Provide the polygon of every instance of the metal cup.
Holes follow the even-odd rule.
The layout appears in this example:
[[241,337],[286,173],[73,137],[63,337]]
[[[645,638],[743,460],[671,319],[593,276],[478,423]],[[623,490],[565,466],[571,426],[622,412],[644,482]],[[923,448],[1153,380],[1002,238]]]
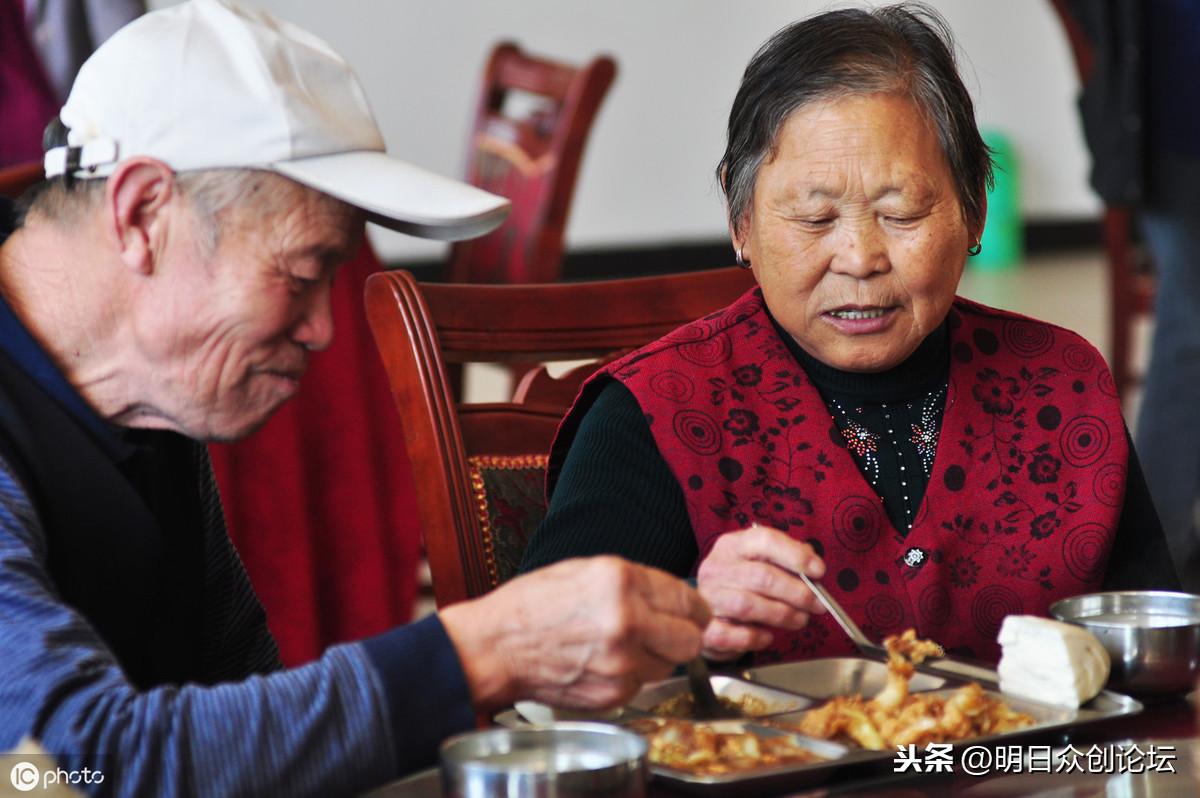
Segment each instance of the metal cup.
[[645,797],[647,744],[640,736],[611,725],[572,722],[527,729],[495,729],[467,733],[450,738],[441,745],[441,772],[444,797],[449,798],[641,798]]
[[1083,626],[1098,638],[1110,655],[1112,667],[1107,687],[1142,697],[1179,695],[1195,688],[1200,672],[1200,596],[1164,591],[1120,591],[1080,595],[1058,601],[1049,608],[1050,614],[1057,619]]

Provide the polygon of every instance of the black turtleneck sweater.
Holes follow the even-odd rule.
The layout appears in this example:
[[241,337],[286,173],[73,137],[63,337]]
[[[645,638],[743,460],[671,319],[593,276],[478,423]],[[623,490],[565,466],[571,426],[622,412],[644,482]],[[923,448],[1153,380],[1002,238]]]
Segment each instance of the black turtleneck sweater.
[[[574,556],[614,554],[687,578],[694,573],[698,552],[683,492],[659,451],[638,402],[625,386],[614,380],[605,385],[582,420],[563,465],[546,516],[526,550],[520,570],[527,571]],[[877,491],[894,527],[905,535],[925,491],[942,418],[949,367],[948,335],[944,325],[928,337],[906,361],[886,372],[865,374],[841,371],[817,361],[776,325],[777,330],[824,400],[833,419],[829,436],[835,444],[848,448],[864,477]],[[1103,589],[1179,589],[1179,583],[1133,447],[1130,442],[1125,501]]]

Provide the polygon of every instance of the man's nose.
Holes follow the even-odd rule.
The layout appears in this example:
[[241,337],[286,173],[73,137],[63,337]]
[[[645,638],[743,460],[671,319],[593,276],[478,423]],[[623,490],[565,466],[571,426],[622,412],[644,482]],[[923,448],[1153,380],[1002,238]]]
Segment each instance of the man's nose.
[[329,348],[333,340],[334,332],[331,304],[331,289],[332,281],[324,281],[319,290],[314,291],[304,312],[293,328],[291,338],[309,351],[323,351]]

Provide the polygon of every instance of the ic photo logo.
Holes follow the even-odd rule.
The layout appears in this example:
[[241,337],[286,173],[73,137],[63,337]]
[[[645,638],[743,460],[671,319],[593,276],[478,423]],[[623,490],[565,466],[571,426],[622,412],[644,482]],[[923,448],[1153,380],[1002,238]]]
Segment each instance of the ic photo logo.
[[35,789],[41,784],[41,771],[34,765],[25,761],[15,764],[10,773],[10,779],[13,786],[17,791],[26,792]]
[[103,771],[87,768],[69,771],[59,768],[44,770],[27,761],[19,761],[10,770],[10,782],[17,791],[28,792],[38,788],[47,789],[53,785],[101,784],[104,780]]

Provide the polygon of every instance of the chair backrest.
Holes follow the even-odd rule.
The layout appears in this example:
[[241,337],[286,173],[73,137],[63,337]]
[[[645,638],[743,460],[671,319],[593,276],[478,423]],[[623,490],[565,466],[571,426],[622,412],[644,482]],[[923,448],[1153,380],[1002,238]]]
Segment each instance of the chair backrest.
[[[590,282],[504,286],[419,283],[406,271],[381,272],[368,278],[365,293],[368,319],[384,363],[402,425],[416,483],[418,509],[438,607],[480,595],[513,574],[528,536],[546,510],[542,490],[547,453],[560,420],[583,382],[599,365],[729,303],[754,284],[750,272],[733,268],[646,278]],[[526,375],[510,403],[458,405],[445,375],[449,362],[541,362],[597,358],[554,379],[541,367]],[[492,483],[505,483],[505,495],[492,502]]]
[[28,188],[44,179],[44,170],[41,161],[34,161],[0,168],[0,196],[16,199]]
[[512,211],[504,224],[487,236],[454,245],[447,266],[447,278],[453,282],[497,283],[552,282],[559,278],[567,217],[582,153],[596,113],[616,74],[614,60],[600,55],[581,68],[530,56],[508,41],[495,47],[486,67],[468,149],[466,178],[473,184],[512,200]]

